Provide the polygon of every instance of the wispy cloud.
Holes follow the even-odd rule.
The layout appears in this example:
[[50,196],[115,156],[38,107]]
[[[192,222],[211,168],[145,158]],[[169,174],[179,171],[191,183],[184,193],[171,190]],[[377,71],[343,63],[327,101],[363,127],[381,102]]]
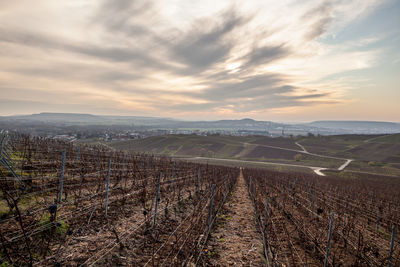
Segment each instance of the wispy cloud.
[[[43,104],[43,110],[57,110],[57,102],[62,111],[79,111],[105,113],[159,115],[162,111],[166,116],[185,117],[192,111],[193,116],[206,118],[211,111],[218,117],[261,113],[269,110],[309,106],[332,105],[342,102],[343,92],[347,87],[334,82],[328,87],[324,78],[345,71],[369,67],[377,53],[376,49],[357,51],[357,45],[342,46],[322,42],[321,38],[335,35],[339,28],[370,12],[370,8],[377,5],[377,1],[355,1],[350,4],[342,1],[293,1],[284,5],[245,3],[232,5],[230,1],[220,1],[216,10],[208,1],[194,4],[176,0],[158,2],[152,1],[105,0],[101,1],[61,1],[38,0],[36,7],[27,12],[28,1],[19,0],[0,10],[0,48],[7,53],[0,54],[0,88],[3,100],[9,103],[22,103],[37,108],[38,103]],[[21,98],[20,94],[9,88],[23,88],[29,99]],[[45,102],[37,91],[29,88],[38,88],[42,92],[50,92]],[[8,105],[6,109],[18,114],[18,109]],[[348,10],[360,5],[354,15]],[[349,56],[353,57],[350,63],[345,62]],[[101,108],[108,105],[114,108]]]

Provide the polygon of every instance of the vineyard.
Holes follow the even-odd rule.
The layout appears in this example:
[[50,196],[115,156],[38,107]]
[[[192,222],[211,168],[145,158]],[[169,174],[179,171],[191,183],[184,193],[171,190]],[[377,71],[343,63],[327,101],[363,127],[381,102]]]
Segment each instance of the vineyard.
[[167,158],[159,158],[147,155],[129,155],[96,147],[74,146],[72,143],[16,135],[2,137],[1,200],[1,260],[10,264],[28,266],[72,266],[117,265],[123,262],[135,266],[169,266],[184,265],[190,262],[206,264],[202,249],[206,243],[214,221],[219,210],[226,200],[239,174],[239,169],[195,164],[184,162],[174,162]]
[[44,138],[35,138],[19,134],[0,135],[1,146],[0,157],[0,219],[1,263],[16,266],[209,266],[218,261],[218,255],[210,255],[208,246],[216,230],[224,226],[219,222],[235,196],[237,185],[246,186],[250,205],[253,210],[248,210],[248,216],[254,216],[255,229],[263,245],[260,255],[266,266],[400,266],[400,244],[395,232],[400,220],[400,184],[398,180],[346,179],[335,177],[323,177],[298,173],[285,173],[256,169],[227,167],[194,163],[146,154],[128,154],[100,146],[88,146]]
[[396,181],[385,183],[381,181],[345,181],[341,178],[327,177],[322,178],[315,176],[296,174],[285,174],[276,172],[255,170],[245,170],[244,175],[247,183],[250,196],[255,206],[258,221],[263,237],[266,259],[280,266],[400,266],[400,248],[399,239],[395,237],[396,226],[400,221],[400,183]]

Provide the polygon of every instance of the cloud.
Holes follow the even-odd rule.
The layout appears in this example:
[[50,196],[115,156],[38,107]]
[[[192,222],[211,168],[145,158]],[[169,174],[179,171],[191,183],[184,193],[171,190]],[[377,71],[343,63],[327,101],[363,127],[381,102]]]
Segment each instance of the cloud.
[[[371,52],[365,50],[362,54],[349,51],[341,55],[344,49],[320,43],[318,38],[330,32],[330,28],[342,14],[347,14],[348,6],[334,1],[325,2],[311,1],[294,6],[288,5],[275,5],[262,9],[255,3],[237,4],[232,6],[231,1],[219,2],[220,9],[213,9],[212,2],[196,3],[204,9],[189,10],[194,18],[170,10],[184,10],[192,5],[183,1],[175,0],[171,2],[116,0],[84,1],[88,9],[81,12],[77,4],[61,0],[56,4],[50,5],[44,1],[39,2],[53,15],[62,14],[61,19],[49,21],[46,16],[31,25],[25,21],[26,7],[22,4],[15,4],[4,15],[0,14],[0,49],[8,52],[0,55],[0,86],[4,86],[24,88],[40,88],[44,93],[55,89],[59,94],[48,94],[48,102],[57,102],[61,96],[69,93],[68,102],[62,105],[66,109],[82,108],[82,100],[88,101],[92,110],[99,109],[109,99],[116,107],[113,112],[166,114],[185,114],[191,110],[200,113],[205,110],[229,110],[233,113],[251,112],[288,107],[298,107],[337,103],[342,100],[334,93],[336,84],[326,87],[319,83],[323,78],[341,71],[369,66]],[[340,66],[348,55],[358,56],[358,62]],[[68,16],[61,8],[64,4],[77,12]],[[30,106],[35,107],[40,100],[33,92]],[[8,100],[19,101],[22,96],[11,92]],[[34,18],[40,17],[39,10],[31,10]],[[84,92],[86,96],[78,98],[78,91]],[[334,66],[329,66],[328,62],[334,62]],[[14,19],[8,20],[10,13]]]
[[246,67],[263,65],[265,64],[269,64],[275,60],[280,59],[286,56],[290,55],[290,51],[282,45],[278,46],[266,46],[258,48],[253,48],[251,52],[247,55],[245,57],[247,58],[247,62],[245,63]]
[[312,40],[320,36],[326,32],[328,24],[332,21],[333,17],[334,6],[332,1],[325,1],[308,11],[302,17],[304,21],[309,21],[310,24],[309,29],[306,33],[306,40]]
[[218,62],[225,61],[232,48],[235,44],[226,37],[236,28],[241,26],[245,21],[245,19],[239,17],[232,11],[225,12],[219,17],[221,21],[209,29],[204,30],[204,25],[215,24],[211,19],[205,19],[195,22],[191,29],[180,38],[176,43],[172,45],[173,58],[184,63],[188,68],[192,68],[195,70],[203,70]]

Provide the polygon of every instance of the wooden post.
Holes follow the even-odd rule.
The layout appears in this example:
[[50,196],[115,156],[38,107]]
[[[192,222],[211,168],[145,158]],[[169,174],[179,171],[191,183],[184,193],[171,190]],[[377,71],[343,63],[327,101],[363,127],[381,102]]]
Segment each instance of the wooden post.
[[64,172],[65,164],[66,152],[64,149],[62,152],[61,173],[60,172],[59,186],[59,203],[63,202],[62,201],[63,187],[63,182]]

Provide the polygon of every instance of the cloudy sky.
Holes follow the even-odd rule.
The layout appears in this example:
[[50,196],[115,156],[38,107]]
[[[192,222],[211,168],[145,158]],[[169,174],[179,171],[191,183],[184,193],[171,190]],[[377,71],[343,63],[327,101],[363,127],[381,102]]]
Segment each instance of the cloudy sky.
[[282,121],[309,121],[319,119],[350,119],[400,121],[400,0],[334,0],[330,1],[304,0],[249,0],[245,1],[219,0],[186,1],[182,0],[13,0],[0,0],[0,115],[25,114],[44,112],[69,112],[111,115],[139,115],[171,117],[185,119],[213,119],[250,117],[256,119]]

